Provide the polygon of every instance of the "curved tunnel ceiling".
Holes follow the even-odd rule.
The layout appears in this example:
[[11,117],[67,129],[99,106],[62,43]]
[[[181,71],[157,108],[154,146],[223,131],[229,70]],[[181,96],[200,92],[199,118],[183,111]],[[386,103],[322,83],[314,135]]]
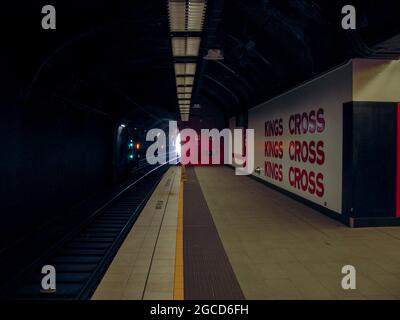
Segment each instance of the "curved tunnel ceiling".
[[[116,0],[112,2],[103,0],[91,0],[51,1],[57,10],[57,31],[43,32],[39,23],[41,7],[47,3],[18,0],[13,2],[4,21],[8,23],[15,19],[21,22],[15,26],[13,37],[5,35],[8,45],[3,53],[3,67],[12,70],[13,77],[4,86],[27,102],[37,99],[54,99],[86,108],[92,112],[100,112],[115,118],[148,118],[147,126],[156,123],[157,119],[178,118],[179,111],[176,96],[172,52],[169,33],[166,1],[136,1]],[[375,45],[399,33],[398,15],[400,4],[394,0],[366,1],[351,1],[357,8],[358,28],[356,32],[342,30],[341,25],[341,7],[349,1],[283,0],[209,0],[201,48],[201,56],[206,55],[208,49],[220,48],[224,55],[224,60],[212,61],[199,59],[194,94],[192,102],[200,104],[202,108],[192,110],[193,115],[221,116],[228,117],[239,113],[337,65],[353,57],[373,55]],[[13,92],[13,88],[21,88],[19,92]]]
[[[232,0],[224,2],[219,18],[207,21],[208,36],[203,42],[203,55],[207,48],[218,48],[224,51],[224,60],[213,61],[203,60],[200,67],[203,71],[198,80],[198,94],[195,98],[201,103],[203,94],[222,96],[224,101],[229,101],[230,107],[226,112],[226,116],[237,114],[238,110],[246,110],[346,61],[351,58],[374,55],[374,45],[399,32],[400,28],[396,18],[395,8],[399,9],[399,4],[394,1],[330,1],[293,0],[289,1]],[[354,4],[357,10],[358,26],[357,32],[343,30],[341,26],[341,8],[346,4]],[[215,11],[220,10],[222,1],[212,3]],[[209,8],[208,17],[213,9]]]

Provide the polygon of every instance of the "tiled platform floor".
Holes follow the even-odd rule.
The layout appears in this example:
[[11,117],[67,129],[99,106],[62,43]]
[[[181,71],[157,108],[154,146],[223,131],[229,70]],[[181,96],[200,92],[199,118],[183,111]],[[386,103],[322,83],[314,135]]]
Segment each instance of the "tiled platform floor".
[[186,168],[186,181],[184,187],[184,214],[183,221],[184,231],[183,235],[184,245],[184,297],[188,300],[243,300],[244,296],[228,257],[225,251],[201,188],[193,167]]
[[[337,222],[249,178],[236,176],[231,168],[223,167],[197,167],[195,171],[221,239],[244,294],[247,299],[400,299],[400,228],[376,228],[352,229]],[[357,272],[357,290],[344,291],[341,286],[342,275],[341,270],[344,265],[353,265]]]
[[[249,178],[236,176],[231,168],[223,167],[196,167],[195,173],[208,206],[212,218],[237,280],[246,299],[400,299],[400,228],[372,228],[352,229]],[[169,170],[159,185],[121,248],[94,295],[92,299],[174,299],[175,253],[176,249],[179,193],[181,170],[177,167]],[[357,272],[357,290],[342,290],[341,283],[343,276],[340,271],[344,265],[353,265]]]
[[116,256],[91,299],[98,300],[118,300],[122,299],[131,300],[168,300],[173,299],[175,262],[175,253],[178,210],[178,201],[181,171],[179,167],[173,167],[167,172],[154,192]]

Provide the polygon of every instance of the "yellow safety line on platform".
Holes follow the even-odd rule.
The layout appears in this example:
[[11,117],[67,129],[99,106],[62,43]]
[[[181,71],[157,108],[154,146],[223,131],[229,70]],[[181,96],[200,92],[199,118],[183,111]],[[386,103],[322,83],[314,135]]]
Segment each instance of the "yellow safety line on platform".
[[176,248],[175,267],[174,290],[174,300],[184,300],[184,279],[183,256],[183,199],[184,185],[184,181],[186,181],[186,174],[184,166],[182,166],[181,173],[180,189],[179,193],[178,214],[177,234],[176,241]]

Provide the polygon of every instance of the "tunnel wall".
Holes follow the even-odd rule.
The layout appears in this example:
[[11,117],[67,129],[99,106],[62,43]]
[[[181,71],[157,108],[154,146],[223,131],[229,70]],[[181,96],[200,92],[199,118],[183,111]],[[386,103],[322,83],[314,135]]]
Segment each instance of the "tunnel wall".
[[[78,110],[54,101],[10,104],[3,105],[2,127],[6,134],[4,141],[1,160],[2,183],[1,187],[2,197],[0,212],[1,217],[0,232],[0,248],[14,241],[50,219],[64,215],[69,209],[97,191],[103,188],[111,182],[113,154],[112,150],[113,144],[114,125],[110,119],[103,116]],[[11,139],[6,139],[9,134]]]
[[378,219],[385,224],[399,213],[396,197],[396,174],[397,124],[397,106],[400,99],[400,92],[397,87],[400,76],[400,61],[356,59],[340,67],[254,108],[249,111],[249,128],[255,128],[255,168],[260,167],[260,173],[255,172],[254,176],[277,188],[350,224],[373,225]]

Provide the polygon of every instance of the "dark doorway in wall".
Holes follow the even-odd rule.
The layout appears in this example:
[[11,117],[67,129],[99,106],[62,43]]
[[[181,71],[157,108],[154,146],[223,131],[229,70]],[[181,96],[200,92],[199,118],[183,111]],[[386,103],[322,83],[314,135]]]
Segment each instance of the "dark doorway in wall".
[[396,125],[397,103],[371,102],[353,102],[344,105],[344,130],[343,195],[343,211],[353,217],[394,217],[396,204],[395,196],[396,192],[396,142]]

